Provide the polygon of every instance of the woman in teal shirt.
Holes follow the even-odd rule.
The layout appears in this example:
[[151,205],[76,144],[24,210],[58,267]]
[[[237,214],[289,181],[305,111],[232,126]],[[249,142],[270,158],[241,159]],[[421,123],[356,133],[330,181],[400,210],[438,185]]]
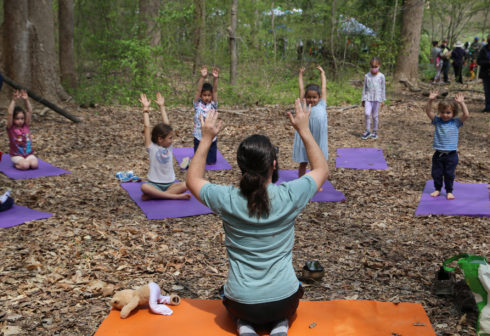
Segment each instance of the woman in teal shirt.
[[229,265],[228,277],[224,287],[224,304],[227,309],[237,320],[238,334],[250,336],[256,335],[254,326],[270,324],[272,328],[271,335],[287,335],[288,319],[295,313],[303,291],[296,277],[292,262],[292,250],[294,242],[294,226],[296,217],[326,180],[328,173],[327,163],[319,147],[311,134],[308,121],[311,108],[306,109],[298,98],[295,103],[295,114],[288,113],[290,121],[302,139],[306,149],[312,170],[299,179],[275,185],[278,175],[277,152],[268,138],[262,135],[252,135],[241,142],[237,154],[237,161],[242,173],[239,187],[212,184],[204,178],[206,156],[213,139],[220,131],[222,124],[216,111],[212,111],[202,123],[202,139],[189,168],[186,183],[193,195],[222,218]]

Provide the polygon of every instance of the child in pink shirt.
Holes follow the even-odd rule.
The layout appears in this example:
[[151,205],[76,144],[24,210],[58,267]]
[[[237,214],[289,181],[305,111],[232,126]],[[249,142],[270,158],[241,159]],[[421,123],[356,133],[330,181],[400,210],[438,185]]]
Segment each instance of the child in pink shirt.
[[[11,102],[8,108],[8,113],[7,130],[10,146],[10,156],[15,168],[22,170],[33,169],[38,169],[38,160],[33,154],[31,138],[29,128],[32,117],[32,108],[25,90],[18,91],[15,91]],[[24,99],[26,111],[19,106],[15,106],[18,99]]]

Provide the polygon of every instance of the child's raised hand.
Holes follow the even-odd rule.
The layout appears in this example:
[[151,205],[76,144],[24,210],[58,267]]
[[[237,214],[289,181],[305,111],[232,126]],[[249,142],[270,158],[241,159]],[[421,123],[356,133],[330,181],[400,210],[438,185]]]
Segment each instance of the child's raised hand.
[[207,76],[208,75],[208,71],[207,66],[202,66],[200,70],[201,74],[201,78],[202,76],[203,78]]
[[305,66],[304,68],[303,66],[299,68],[299,74],[303,75],[305,71]]
[[165,102],[165,100],[163,96],[162,96],[160,92],[157,92],[156,94],[156,98],[155,103],[160,106],[163,106]]
[[146,110],[148,109],[151,103],[151,100],[147,99],[147,98],[146,94],[140,94],[140,98],[139,100],[143,106]]
[[437,90],[431,90],[429,94],[429,100],[433,100],[437,98],[439,94],[439,91]]
[[324,72],[323,68],[319,65],[315,68],[317,69],[321,72],[319,73],[324,73]]
[[222,120],[218,120],[218,113],[215,109],[211,109],[204,120],[202,113],[200,116],[202,136],[208,136],[212,139],[216,136],[217,136],[220,131],[222,127]]
[[23,100],[27,100],[28,99],[28,95],[26,91],[25,90],[21,90],[20,93],[20,98],[25,99]]
[[213,67],[212,70],[212,75],[214,78],[218,78],[219,76],[219,68],[215,67]]
[[306,102],[305,99],[300,100],[298,97],[295,102],[295,112],[294,117],[289,111],[288,114],[289,118],[292,125],[295,129],[299,131],[301,129],[308,128],[309,126],[309,118],[311,110],[311,105],[306,106]]
[[454,98],[457,103],[462,104],[464,103],[464,97],[462,93],[458,93],[454,96],[456,97]]
[[12,99],[15,101],[19,99],[20,97],[21,99],[21,94],[19,90],[15,90],[17,91],[14,91]]

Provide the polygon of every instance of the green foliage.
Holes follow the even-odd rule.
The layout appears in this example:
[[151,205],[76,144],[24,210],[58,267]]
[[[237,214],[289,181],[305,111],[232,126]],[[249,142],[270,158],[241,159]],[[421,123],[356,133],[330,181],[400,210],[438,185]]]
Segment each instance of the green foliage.
[[[297,70],[302,65],[307,67],[312,82],[319,83],[319,76],[314,67],[320,63],[326,71],[328,79],[328,105],[338,105],[344,103],[359,103],[361,90],[348,84],[349,79],[361,77],[367,71],[370,58],[376,56],[381,57],[384,73],[388,75],[394,64],[398,45],[399,17],[400,9],[395,10],[390,0],[347,0],[333,8],[331,2],[317,2],[306,0],[274,0],[274,17],[272,13],[272,3],[264,0],[239,1],[237,30],[238,68],[237,86],[229,85],[230,52],[229,47],[230,2],[221,0],[206,0],[206,38],[203,58],[205,65],[221,67],[219,90],[220,102],[228,105],[279,104],[290,104],[298,94]],[[162,2],[157,19],[162,38],[159,47],[150,47],[147,40],[141,38],[138,2],[133,0],[76,0],[76,48],[80,83],[75,95],[79,103],[134,103],[140,91],[150,94],[157,90],[165,95],[167,104],[190,104],[198,77],[192,74],[195,51],[196,23],[194,8],[195,0],[169,1]],[[344,29],[343,24],[352,19],[374,31],[372,35]],[[304,52],[298,61],[297,46],[300,40],[304,43]],[[393,14],[397,19],[393,30]],[[379,15],[381,9],[387,15]]]

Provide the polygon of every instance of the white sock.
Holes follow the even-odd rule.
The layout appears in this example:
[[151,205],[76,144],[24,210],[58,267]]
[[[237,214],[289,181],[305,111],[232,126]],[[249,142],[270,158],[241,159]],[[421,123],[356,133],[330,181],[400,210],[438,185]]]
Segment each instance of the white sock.
[[6,192],[1,196],[0,197],[0,203],[2,203],[6,202],[11,193],[11,190],[9,190]]
[[279,321],[273,328],[271,331],[270,336],[287,336],[288,329],[289,325],[288,323],[288,319],[284,319],[284,320]]
[[238,333],[240,336],[258,336],[253,327],[249,322],[239,319],[236,321]]

